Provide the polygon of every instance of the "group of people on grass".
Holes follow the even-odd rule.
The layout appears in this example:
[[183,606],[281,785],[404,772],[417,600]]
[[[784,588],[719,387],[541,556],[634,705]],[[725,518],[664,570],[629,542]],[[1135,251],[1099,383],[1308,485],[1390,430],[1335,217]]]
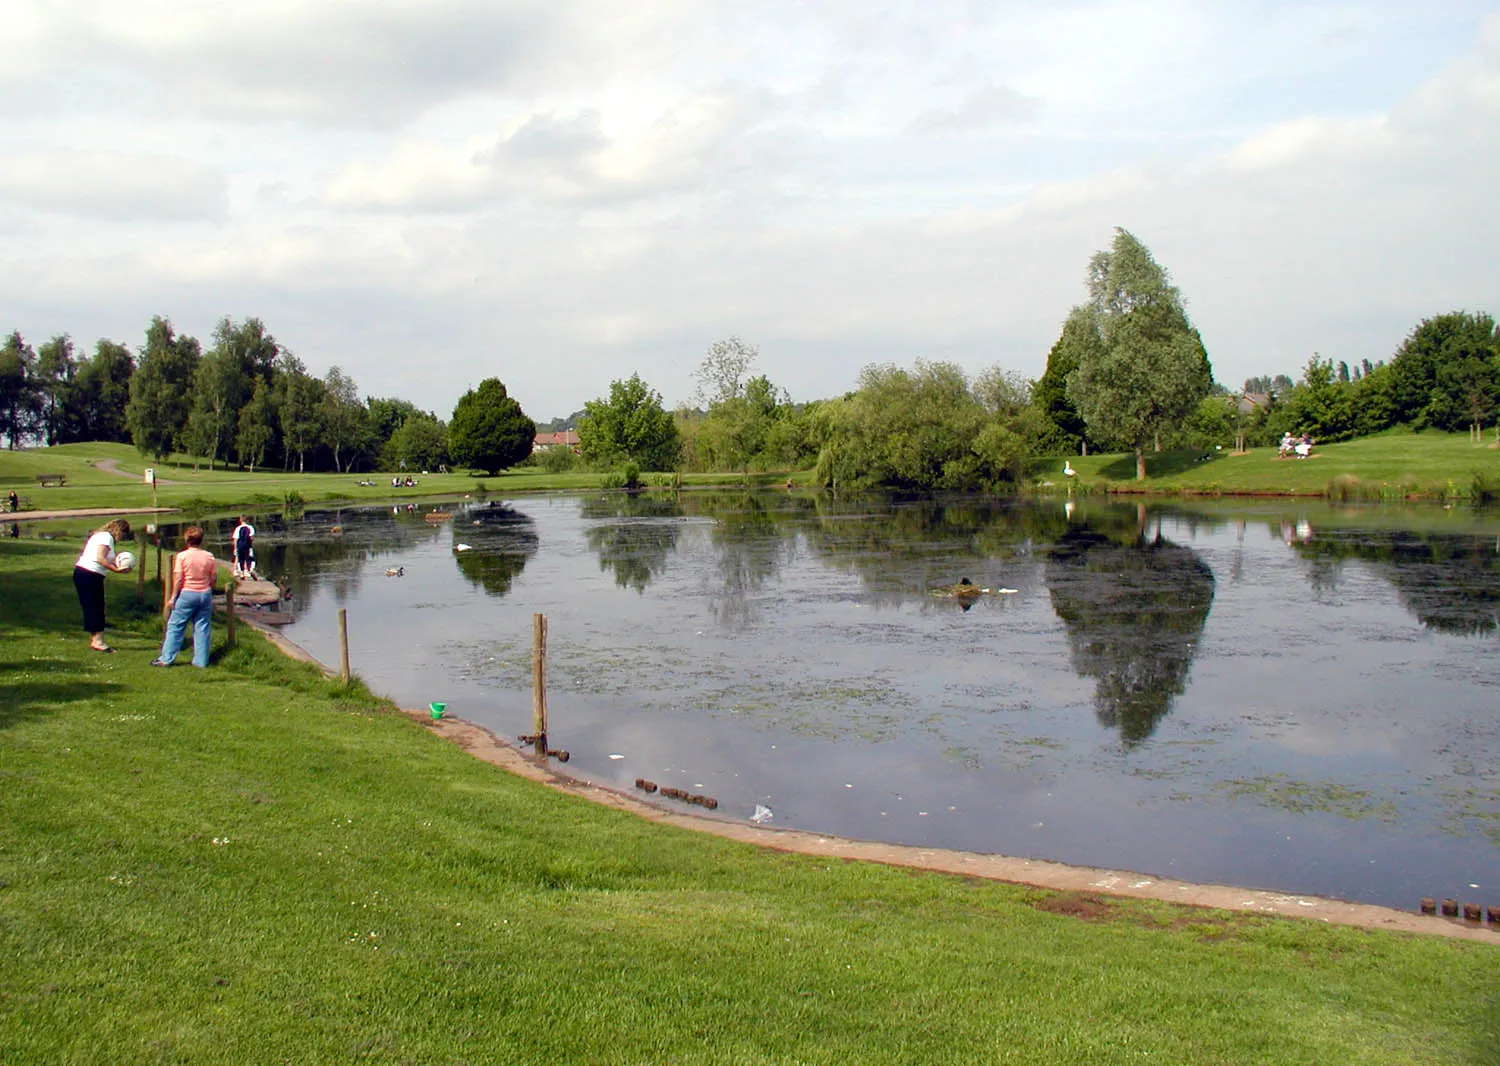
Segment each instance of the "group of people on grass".
[[[182,649],[189,625],[193,635],[193,665],[202,669],[210,665],[212,598],[219,564],[213,554],[203,547],[204,529],[194,524],[184,531],[185,549],[177,553],[173,561],[169,601],[170,611],[162,646],[151,666],[171,666]],[[108,574],[129,572],[133,560],[121,557],[120,542],[133,538],[129,523],[124,519],[115,519],[91,534],[75,564],[73,578],[82,611],[84,630],[90,635],[90,649],[107,654],[116,650],[106,642],[105,579]],[[253,528],[246,515],[241,517],[230,538],[235,579],[254,578]]]

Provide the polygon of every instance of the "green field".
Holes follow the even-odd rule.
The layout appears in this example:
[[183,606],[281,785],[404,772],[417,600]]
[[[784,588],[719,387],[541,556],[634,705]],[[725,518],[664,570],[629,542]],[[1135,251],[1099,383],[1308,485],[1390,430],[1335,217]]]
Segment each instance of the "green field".
[[1299,495],[1392,500],[1474,498],[1477,478],[1494,497],[1500,497],[1500,449],[1471,442],[1467,435],[1394,430],[1374,436],[1347,442],[1316,446],[1308,459],[1279,458],[1274,448],[1252,449],[1239,455],[1228,451],[1177,451],[1147,454],[1147,481],[1136,482],[1133,455],[1099,455],[1069,459],[1077,474],[1072,480],[1062,474],[1062,460],[1050,462],[1036,474],[1054,490],[1063,490],[1071,480],[1075,491],[1195,494]]
[[[154,497],[159,505],[199,512],[245,507],[253,509],[281,508],[290,492],[307,502],[352,501],[384,501],[394,499],[452,498],[483,494],[510,494],[554,490],[584,490],[598,488],[606,475],[594,473],[552,473],[524,466],[490,477],[462,473],[413,475],[419,483],[415,488],[394,488],[389,484],[392,473],[300,474],[272,470],[253,473],[220,467],[210,470],[180,457],[164,464],[142,457],[131,445],[104,443],[88,443],[18,451],[0,450],[0,496],[14,488],[23,499],[23,510],[53,510],[108,507],[152,507],[153,491],[142,479],[145,467],[155,468],[159,480]],[[736,474],[684,474],[680,481],[686,485],[742,484],[743,478]],[[66,485],[42,487],[36,480],[39,474],[65,474]],[[752,475],[752,483],[782,484],[787,474]],[[671,475],[644,475],[652,484],[670,484]]]
[[382,702],[282,658],[251,634],[206,670],[149,668],[162,626],[128,579],[110,579],[113,656],[87,651],[68,575],[74,548],[27,539],[0,545],[0,1041],[4,1064],[269,1063],[872,1063],[1475,1064],[1500,1062],[1500,947],[1122,900],[1081,900],[1037,889],[766,851],[664,826],[558,794],[473,759]]

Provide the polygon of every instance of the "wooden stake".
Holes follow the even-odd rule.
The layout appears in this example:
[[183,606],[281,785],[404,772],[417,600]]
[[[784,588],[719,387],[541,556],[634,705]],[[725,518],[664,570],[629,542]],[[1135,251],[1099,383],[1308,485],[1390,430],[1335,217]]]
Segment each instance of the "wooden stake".
[[340,643],[340,655],[341,667],[340,678],[343,683],[348,684],[350,680],[350,667],[347,622],[347,608],[340,608],[338,612]]
[[235,643],[235,625],[236,621],[235,596],[237,582],[232,579],[226,586],[225,596],[227,619],[226,634],[226,646],[233,647]]
[[534,613],[534,643],[532,660],[533,672],[533,729],[535,753],[543,758],[547,751],[547,715],[545,669],[547,622],[545,614]]
[[142,557],[137,560],[136,570],[137,576],[137,600],[138,604],[144,604],[145,588],[145,574],[148,564],[148,560],[143,551]]
[[[164,621],[170,615],[172,594],[172,582],[169,577],[162,580],[162,614]],[[158,565],[159,577],[161,573],[161,555],[160,548],[158,548]],[[166,561],[169,570],[172,563],[172,557],[169,551]]]

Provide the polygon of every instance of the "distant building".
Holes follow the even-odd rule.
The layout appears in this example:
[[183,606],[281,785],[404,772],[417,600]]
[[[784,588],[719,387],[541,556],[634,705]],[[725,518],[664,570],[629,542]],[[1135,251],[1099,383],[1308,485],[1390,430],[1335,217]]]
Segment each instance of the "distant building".
[[564,447],[576,452],[579,446],[579,435],[574,429],[562,431],[539,433],[534,437],[533,448],[534,453],[557,447]]
[[1238,413],[1244,417],[1253,414],[1258,410],[1266,408],[1271,404],[1271,394],[1263,393],[1246,392],[1239,395],[1237,399]]

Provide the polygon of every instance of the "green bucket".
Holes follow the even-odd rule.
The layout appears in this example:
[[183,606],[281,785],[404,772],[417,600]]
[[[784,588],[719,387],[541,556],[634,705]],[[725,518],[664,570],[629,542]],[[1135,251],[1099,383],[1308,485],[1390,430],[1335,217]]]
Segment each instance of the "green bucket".
[[429,705],[432,719],[435,721],[442,719],[447,706],[446,702],[431,702]]

